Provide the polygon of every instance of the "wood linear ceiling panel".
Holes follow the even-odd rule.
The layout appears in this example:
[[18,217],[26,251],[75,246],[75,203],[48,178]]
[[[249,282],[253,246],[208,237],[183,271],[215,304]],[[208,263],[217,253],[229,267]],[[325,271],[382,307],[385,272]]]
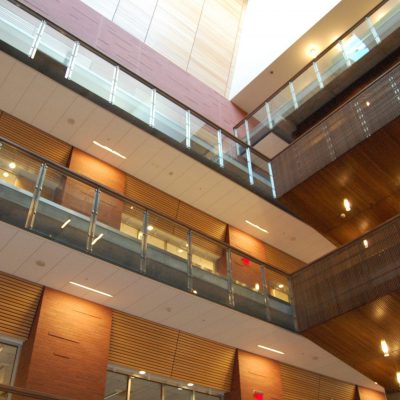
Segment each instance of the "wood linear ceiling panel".
[[113,318],[109,360],[113,363],[135,369],[143,369],[150,372],[186,381],[191,381],[206,386],[228,391],[230,386],[235,353],[235,349],[230,347],[201,338],[136,317],[117,311],[113,311]]
[[[400,329],[400,291],[385,296],[359,308],[332,319],[322,324],[309,329],[302,333],[308,338],[343,361],[381,385],[388,391],[397,391],[399,387],[396,381],[396,373],[399,369],[400,363],[400,339],[399,335]],[[390,356],[385,358],[379,346],[382,339],[386,340],[389,346]]]
[[72,148],[72,146],[36,128],[31,125],[20,120],[4,112],[0,112],[0,136],[4,137],[56,163],[66,166],[69,159]]
[[13,336],[22,339],[28,338],[41,296],[43,290],[42,286],[27,282],[23,280],[11,276],[4,273],[0,273],[0,290],[1,294],[0,309],[0,333],[6,335]]

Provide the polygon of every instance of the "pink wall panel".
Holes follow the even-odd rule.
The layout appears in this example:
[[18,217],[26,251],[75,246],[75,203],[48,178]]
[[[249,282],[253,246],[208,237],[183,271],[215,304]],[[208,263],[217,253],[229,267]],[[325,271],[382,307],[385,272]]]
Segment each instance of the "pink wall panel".
[[19,0],[24,4],[41,15],[77,37],[81,41],[90,45],[160,89],[198,113],[202,115],[227,131],[231,132],[234,125],[246,114],[228,100],[200,81],[174,64],[142,42],[131,35],[78,0]]

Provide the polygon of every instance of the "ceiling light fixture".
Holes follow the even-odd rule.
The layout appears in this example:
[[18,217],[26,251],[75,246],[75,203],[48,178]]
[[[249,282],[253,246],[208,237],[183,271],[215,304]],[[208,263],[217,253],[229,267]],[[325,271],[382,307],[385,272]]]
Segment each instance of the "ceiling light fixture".
[[3,172],[3,177],[8,178],[9,177],[9,173],[7,172]]
[[246,223],[255,228],[260,230],[261,231],[265,233],[269,233],[269,231],[252,222],[248,220],[245,220]]
[[365,101],[367,102],[365,103],[367,107],[369,107],[371,103],[369,101]]
[[350,202],[346,197],[343,201],[343,205],[345,209],[347,212],[351,211],[351,204]]
[[367,239],[365,239],[364,238],[363,243],[364,248],[368,248],[369,244]]
[[195,385],[192,383],[188,383],[187,385],[188,387],[192,387]]
[[9,165],[10,170],[11,169],[15,169],[16,167],[16,163],[14,162],[10,162]]
[[109,147],[102,144],[98,142],[93,140],[93,142],[92,143],[101,148],[123,159],[124,159],[128,158],[118,152],[114,150]]
[[91,244],[92,246],[96,244],[104,235],[104,233],[99,234],[95,239],[94,238]]
[[285,353],[281,351],[271,348],[261,345],[257,345],[257,347],[262,348],[262,349],[277,353],[278,354],[284,355]]
[[279,288],[281,289],[285,287],[284,286],[283,284],[279,284],[278,287]]
[[143,370],[139,370],[141,371],[138,371],[139,375],[145,375],[146,373],[147,372]]
[[400,372],[396,372],[396,377],[397,381],[399,384],[400,386]]
[[154,229],[155,228],[151,225],[148,225],[147,227],[147,231],[153,231]]
[[317,56],[318,52],[316,48],[314,47],[310,49],[309,52],[310,56],[313,58],[315,58]]
[[382,339],[381,342],[381,349],[384,354],[385,357],[389,357],[389,347],[386,341],[387,340]]
[[198,293],[197,290],[192,290],[193,295],[194,294],[197,294]]
[[109,297],[113,297],[113,296],[107,293],[91,288],[84,285],[82,285],[72,281],[69,282],[69,283],[75,286],[91,291],[96,293],[99,294]]
[[260,287],[259,283],[256,283],[254,287],[254,290],[258,292],[260,289]]
[[71,219],[66,220],[63,224],[62,223],[61,229],[64,229],[71,221]]

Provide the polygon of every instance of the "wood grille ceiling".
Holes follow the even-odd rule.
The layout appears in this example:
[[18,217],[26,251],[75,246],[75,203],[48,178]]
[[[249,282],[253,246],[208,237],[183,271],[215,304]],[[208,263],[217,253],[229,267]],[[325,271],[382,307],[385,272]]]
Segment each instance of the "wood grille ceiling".
[[322,400],[329,400],[333,399],[338,400],[354,400],[356,391],[355,385],[349,384],[308,371],[303,370],[289,365],[281,364],[281,376],[283,396],[282,400],[313,400],[317,399]]
[[72,149],[72,146],[14,117],[4,112],[0,112],[0,136],[4,137],[56,163],[66,166]]
[[150,372],[183,380],[190,381],[206,386],[226,391],[230,390],[231,378],[235,353],[235,349],[170,328],[117,311],[113,311],[113,318],[109,358],[111,362],[128,367],[138,369],[143,369]]
[[8,275],[0,272],[0,290],[1,294],[0,309],[0,333],[24,339],[28,338],[31,328],[35,316],[42,292],[43,287]]

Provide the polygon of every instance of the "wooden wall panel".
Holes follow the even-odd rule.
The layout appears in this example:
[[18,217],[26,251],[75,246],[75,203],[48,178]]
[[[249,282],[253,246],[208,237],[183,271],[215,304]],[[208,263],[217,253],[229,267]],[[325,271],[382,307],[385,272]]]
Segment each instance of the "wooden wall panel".
[[281,367],[281,371],[282,389],[283,393],[282,400],[313,400],[318,399],[319,377],[317,374],[288,365],[282,364]]
[[113,321],[111,335],[110,353],[109,358],[111,362],[131,368],[141,369],[158,374],[197,383],[206,386],[228,391],[230,387],[235,350],[233,348],[204,339],[136,317],[117,311],[113,311]]
[[276,248],[261,241],[242,231],[231,226],[229,226],[228,243],[244,252],[250,254],[256,258],[289,274],[295,272],[305,266],[305,263],[287,254]]
[[72,146],[36,128],[31,125],[20,120],[4,112],[0,112],[0,135],[50,160],[62,165],[66,166],[71,152]]
[[384,393],[379,392],[366,388],[362,387],[358,387],[358,392],[359,400],[386,400],[386,397]]
[[28,338],[41,296],[42,292],[42,286],[28,282],[18,278],[8,275],[4,273],[0,273],[0,290],[1,296],[0,307],[0,333],[24,339]]
[[329,400],[333,399],[338,400],[354,400],[356,392],[356,388],[355,385],[350,384],[333,379],[325,376],[321,376],[319,386],[319,395],[318,400]]

